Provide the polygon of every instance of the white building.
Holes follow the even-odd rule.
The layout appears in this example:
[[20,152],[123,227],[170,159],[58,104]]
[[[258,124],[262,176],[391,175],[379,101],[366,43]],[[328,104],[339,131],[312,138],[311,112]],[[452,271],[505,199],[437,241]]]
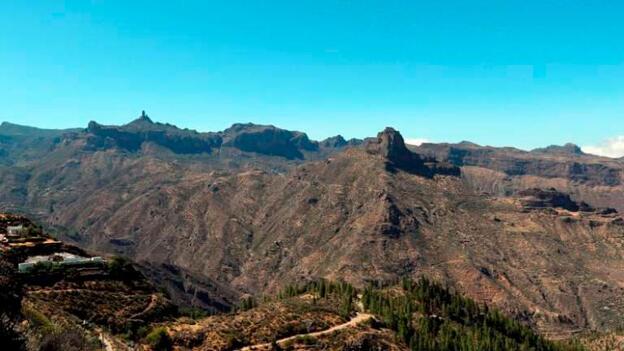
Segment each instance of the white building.
[[30,257],[24,262],[18,264],[18,271],[23,273],[31,270],[35,265],[40,264],[47,266],[82,266],[103,264],[106,261],[101,257],[82,257],[67,253],[56,253],[48,256],[34,256]]

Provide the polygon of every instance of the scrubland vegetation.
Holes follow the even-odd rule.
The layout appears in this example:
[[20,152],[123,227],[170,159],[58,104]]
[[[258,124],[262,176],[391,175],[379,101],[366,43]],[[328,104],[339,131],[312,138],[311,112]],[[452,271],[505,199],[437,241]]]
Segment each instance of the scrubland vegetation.
[[512,350],[528,350],[561,351],[583,350],[582,346],[574,342],[563,344],[551,342],[538,335],[528,326],[512,318],[507,317],[497,310],[489,308],[427,279],[423,278],[415,282],[405,279],[401,285],[401,291],[392,293],[370,287],[364,290],[362,300],[365,309],[379,316],[383,325],[397,332],[397,338],[406,344],[413,350],[440,350],[466,351],[489,350],[495,351]]
[[[25,289],[11,264],[0,261],[0,341],[14,350],[96,350],[102,347],[94,330],[105,330],[130,343],[137,343],[155,350],[171,350],[174,346],[231,350],[252,345],[270,344],[277,349],[316,347],[379,347],[396,350],[442,350],[462,351],[491,350],[579,351],[585,349],[577,342],[558,343],[547,340],[535,333],[526,323],[505,315],[497,310],[476,302],[435,282],[422,278],[417,281],[404,280],[399,284],[387,286],[375,285],[359,290],[347,283],[322,280],[287,286],[275,296],[261,298],[245,297],[232,313],[206,317],[200,310],[180,310],[177,315],[189,314],[178,322],[152,323],[165,315],[173,316],[171,308],[143,283],[133,280],[141,275],[134,270],[131,263],[116,257],[106,265],[109,280],[81,282],[64,281],[55,283],[52,288],[33,289],[31,285]],[[315,336],[311,334],[348,322],[357,313],[366,313],[372,317],[363,323],[327,335]],[[293,336],[298,336],[282,343],[277,342]],[[83,328],[78,321],[88,322]]]

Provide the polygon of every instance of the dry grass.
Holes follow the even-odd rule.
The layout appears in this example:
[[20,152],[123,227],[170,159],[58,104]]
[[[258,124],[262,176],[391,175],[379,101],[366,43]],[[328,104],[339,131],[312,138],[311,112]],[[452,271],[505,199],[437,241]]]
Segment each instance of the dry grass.
[[617,351],[624,350],[624,338],[621,334],[615,333],[610,333],[608,334],[593,335],[581,339],[581,343],[586,347],[588,351]]
[[148,290],[136,289],[118,281],[100,281],[98,282],[88,282],[80,284],[63,283],[50,287],[31,287],[27,294],[27,300],[42,306],[47,306],[49,310],[44,312],[51,314],[67,314],[80,321],[85,321],[109,328],[114,331],[121,331],[127,328],[128,322],[140,320],[146,322],[158,320],[167,311],[171,308],[170,302],[160,295]]

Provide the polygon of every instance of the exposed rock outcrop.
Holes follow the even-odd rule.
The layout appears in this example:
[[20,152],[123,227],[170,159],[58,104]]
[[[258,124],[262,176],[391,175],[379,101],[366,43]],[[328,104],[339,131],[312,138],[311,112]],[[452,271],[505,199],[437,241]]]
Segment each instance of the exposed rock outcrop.
[[387,160],[387,169],[392,170],[399,169],[430,178],[437,174],[459,176],[460,172],[459,168],[445,163],[439,163],[433,158],[424,158],[419,155],[408,150],[401,134],[392,128],[388,127],[378,134],[376,139],[368,139],[365,144],[365,148],[368,153],[379,155]]
[[244,151],[284,157],[288,159],[304,159],[303,151],[318,151],[318,143],[311,141],[305,133],[289,131],[271,126],[249,124],[235,124],[221,133],[223,140],[223,146],[234,147]]
[[132,152],[140,149],[144,143],[149,142],[162,146],[178,154],[191,154],[210,153],[214,148],[218,148],[222,142],[221,137],[213,133],[200,133],[193,131],[180,129],[171,125],[152,122],[144,112],[141,117],[123,126],[104,126],[92,121],[88,125],[87,132],[96,138],[90,139],[90,143],[96,147],[105,147],[110,145],[114,145],[118,147]]
[[536,208],[559,208],[574,212],[582,211],[585,212],[591,212],[596,210],[584,202],[576,202],[571,199],[569,195],[558,191],[554,188],[546,189],[533,188],[520,191],[518,193],[521,202],[524,207],[529,209]]
[[346,141],[340,134],[336,136],[332,137],[323,140],[318,144],[324,148],[341,148],[360,145],[364,142],[360,139],[353,138]]
[[560,178],[591,186],[616,186],[622,184],[623,165],[608,159],[582,154],[566,152],[559,152],[563,149],[574,151],[575,146],[555,147],[550,147],[541,150],[553,150],[557,152],[528,152],[513,148],[497,148],[469,143],[451,144],[434,144],[426,143],[414,148],[416,152],[441,160],[445,160],[457,166],[463,166],[480,167],[501,172],[509,176],[537,176],[549,179]]
[[347,141],[340,135],[336,135],[338,136],[331,137],[324,140],[319,143],[323,147],[327,147],[338,148],[343,147],[347,145]]

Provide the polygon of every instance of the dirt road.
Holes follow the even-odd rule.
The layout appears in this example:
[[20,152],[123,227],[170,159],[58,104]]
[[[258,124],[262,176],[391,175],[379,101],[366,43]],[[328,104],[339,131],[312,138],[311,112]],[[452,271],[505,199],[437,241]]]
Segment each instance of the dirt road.
[[[358,313],[351,320],[347,322],[330,328],[325,330],[311,333],[297,335],[278,340],[276,342],[279,346],[283,346],[286,343],[294,340],[301,337],[316,337],[324,335],[347,328],[354,327],[360,323],[365,322],[373,318],[373,315],[365,313]],[[263,343],[265,344],[260,344],[249,346],[239,349],[239,351],[247,351],[269,349],[271,348],[271,343]]]

